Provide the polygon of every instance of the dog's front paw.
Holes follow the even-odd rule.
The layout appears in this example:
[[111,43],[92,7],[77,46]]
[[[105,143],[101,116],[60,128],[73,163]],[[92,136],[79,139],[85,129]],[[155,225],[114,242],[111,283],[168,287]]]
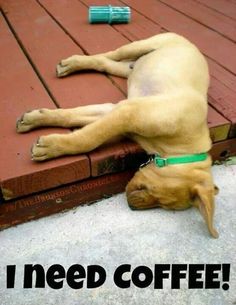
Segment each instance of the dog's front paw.
[[16,125],[16,130],[18,133],[22,133],[27,132],[32,129],[31,126],[32,125],[27,124],[25,120],[24,119],[24,114],[22,117],[17,120]]
[[39,109],[37,110],[29,111],[23,114],[20,119],[17,120],[16,127],[16,131],[19,133],[24,133],[43,125],[43,121],[47,110],[45,109]]
[[37,141],[32,147],[31,152],[31,159],[34,161],[42,161],[58,157],[62,155],[66,154],[65,149],[65,145],[63,139],[63,135],[57,134],[53,134],[51,135],[45,136],[41,136]]
[[57,66],[56,69],[57,77],[64,77],[76,71],[80,70],[80,63],[83,57],[85,57],[86,56],[74,55],[70,57],[61,61]]

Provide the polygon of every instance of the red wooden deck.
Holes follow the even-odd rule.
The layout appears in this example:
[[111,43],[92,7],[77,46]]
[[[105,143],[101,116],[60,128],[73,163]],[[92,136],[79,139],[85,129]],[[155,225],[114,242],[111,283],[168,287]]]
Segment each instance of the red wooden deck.
[[[43,107],[73,107],[95,103],[116,102],[124,98],[126,90],[126,80],[97,73],[82,73],[58,80],[55,75],[55,65],[62,59],[74,54],[93,54],[108,51],[134,40],[143,39],[161,32],[171,31],[184,35],[197,45],[208,59],[211,77],[211,85],[209,91],[209,110],[208,121],[214,145],[212,151],[213,159],[222,159],[236,153],[236,44],[236,2],[227,0],[148,0],[144,1],[134,0],[57,0],[0,0],[1,11],[0,22],[0,80],[0,119],[1,125],[0,141],[1,145],[0,160],[0,184],[1,188],[0,203],[0,228],[53,213],[80,204],[90,202],[123,190],[126,183],[132,175],[132,171],[145,159],[145,155],[137,145],[128,141],[99,149],[85,155],[66,157],[43,163],[35,163],[30,160],[30,147],[39,135],[55,132],[53,128],[34,131],[27,134],[20,135],[15,133],[15,122],[22,113],[31,109]],[[122,6],[127,5],[132,8],[132,20],[130,24],[112,25],[105,24],[93,25],[88,24],[88,6],[93,5],[104,5],[107,4]],[[67,132],[69,131],[57,128],[56,132]]]

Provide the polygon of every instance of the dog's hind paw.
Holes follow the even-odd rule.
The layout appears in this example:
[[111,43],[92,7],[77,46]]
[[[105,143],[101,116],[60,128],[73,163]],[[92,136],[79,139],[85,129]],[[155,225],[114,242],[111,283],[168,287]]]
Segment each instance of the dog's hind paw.
[[64,77],[78,70],[80,70],[80,66],[79,64],[81,60],[84,56],[74,55],[70,57],[61,61],[57,66],[56,69],[57,77]]
[[56,73],[57,77],[64,77],[68,75],[69,73],[70,75],[70,73],[69,69],[65,66],[62,66],[61,63],[59,63],[56,68]]

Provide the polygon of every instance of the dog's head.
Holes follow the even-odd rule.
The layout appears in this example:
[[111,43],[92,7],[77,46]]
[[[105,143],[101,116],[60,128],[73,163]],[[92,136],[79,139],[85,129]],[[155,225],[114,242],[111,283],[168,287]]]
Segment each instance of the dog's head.
[[206,161],[196,163],[172,165],[160,168],[157,167],[152,163],[139,170],[128,184],[126,188],[127,199],[130,207],[133,209],[144,209],[156,207],[160,207],[166,209],[173,209],[177,210],[184,209],[194,206],[197,207],[203,216],[207,224],[209,232],[213,237],[217,238],[218,234],[213,225],[214,207],[214,195],[218,193],[218,189],[214,184],[210,169],[211,165],[211,161],[209,157]]

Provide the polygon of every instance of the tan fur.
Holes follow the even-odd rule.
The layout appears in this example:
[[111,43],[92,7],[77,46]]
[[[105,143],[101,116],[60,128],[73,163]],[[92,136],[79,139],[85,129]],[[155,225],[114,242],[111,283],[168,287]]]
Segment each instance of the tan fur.
[[[210,151],[211,145],[207,123],[207,92],[209,84],[209,76],[207,63],[203,56],[195,46],[183,37],[172,33],[165,33],[141,41],[137,41],[111,52],[90,56],[83,56],[75,55],[61,62],[57,67],[58,76],[62,77],[76,71],[91,69],[123,77],[128,78],[128,98],[116,104],[93,105],[68,109],[59,109],[55,110],[45,109],[36,110],[24,114],[17,124],[17,132],[25,132],[37,127],[44,126],[84,127],[74,132],[69,134],[54,134],[40,137],[38,141],[32,148],[32,160],[41,161],[63,155],[78,154],[90,151],[117,136],[128,136],[140,144],[147,153],[151,154],[158,153],[163,157],[206,152]],[[205,161],[188,164],[173,165],[158,169],[153,163],[139,170],[126,188],[128,202],[132,208],[140,209],[154,207],[161,207],[167,209],[184,209],[195,205],[204,216],[212,236],[217,237],[217,233],[213,226],[214,202],[215,188],[210,170],[211,166],[211,160],[210,157]]]

